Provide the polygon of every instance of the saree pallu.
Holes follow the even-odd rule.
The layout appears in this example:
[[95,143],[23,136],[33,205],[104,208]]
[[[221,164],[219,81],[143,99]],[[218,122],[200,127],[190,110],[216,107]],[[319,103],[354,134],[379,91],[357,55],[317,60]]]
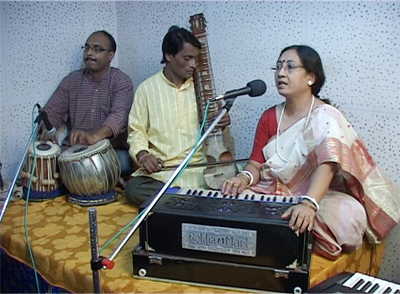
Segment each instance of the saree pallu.
[[[317,167],[321,164],[330,162],[337,163],[337,169],[327,194],[321,202],[314,224],[313,232],[316,238],[315,251],[328,258],[335,259],[340,255],[341,251],[352,251],[361,244],[364,232],[371,243],[379,243],[400,220],[400,199],[398,187],[394,184],[377,164],[358,135],[346,119],[337,109],[329,105],[321,105],[312,111],[309,122],[305,126],[306,118],[301,119],[281,134],[278,142],[276,136],[271,138],[263,150],[265,162],[262,166],[260,183],[250,189],[259,193],[300,196],[306,194]],[[277,105],[276,111],[281,112],[282,105]]]

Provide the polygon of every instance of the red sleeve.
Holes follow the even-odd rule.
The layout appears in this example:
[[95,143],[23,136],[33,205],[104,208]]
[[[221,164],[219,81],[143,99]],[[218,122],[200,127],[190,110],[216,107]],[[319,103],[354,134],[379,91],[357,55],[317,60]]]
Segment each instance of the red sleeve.
[[276,135],[277,130],[276,107],[273,107],[266,110],[262,115],[258,123],[254,140],[253,149],[251,154],[250,159],[256,161],[260,163],[264,163],[265,159],[262,150],[269,140]]

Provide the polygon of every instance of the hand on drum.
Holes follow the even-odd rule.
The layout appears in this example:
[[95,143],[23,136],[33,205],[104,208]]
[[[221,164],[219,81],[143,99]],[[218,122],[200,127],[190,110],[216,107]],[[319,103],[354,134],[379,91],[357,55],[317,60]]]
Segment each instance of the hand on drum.
[[240,193],[244,191],[247,187],[249,183],[249,182],[247,177],[239,174],[239,175],[228,180],[224,181],[224,182],[221,189],[221,193],[225,195],[235,196]]
[[98,142],[100,140],[93,134],[89,133],[85,131],[79,130],[72,130],[69,137],[70,145],[73,146],[78,144],[85,145],[92,145]]
[[286,212],[282,214],[282,218],[286,219],[290,217],[289,227],[293,230],[295,231],[300,230],[300,233],[303,233],[307,228],[309,232],[310,231],[312,230],[313,226],[314,219],[317,212],[308,205],[298,204],[290,207]]
[[164,166],[164,162],[159,158],[156,158],[148,153],[144,153],[146,154],[140,156],[138,161],[146,173],[150,174],[156,172],[160,171]]

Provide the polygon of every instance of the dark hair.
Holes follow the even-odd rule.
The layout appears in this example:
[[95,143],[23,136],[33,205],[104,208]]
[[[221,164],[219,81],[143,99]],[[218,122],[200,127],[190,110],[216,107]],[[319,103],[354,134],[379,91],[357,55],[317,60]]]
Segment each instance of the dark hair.
[[99,30],[101,31],[96,31],[92,33],[89,37],[95,34],[101,33],[105,35],[108,39],[110,43],[111,49],[110,47],[110,51],[112,51],[116,52],[117,48],[117,46],[115,40],[112,35],[108,33],[108,32],[104,30]]
[[165,36],[162,43],[162,49],[163,57],[161,63],[166,63],[165,54],[171,54],[174,56],[183,49],[183,46],[185,42],[189,43],[195,47],[201,50],[201,44],[197,38],[193,34],[187,30],[183,28],[179,28],[178,26],[171,26],[168,32]]
[[302,45],[293,45],[285,48],[281,51],[280,56],[285,52],[289,50],[296,50],[297,53],[305,69],[309,73],[313,73],[315,76],[315,83],[311,86],[313,95],[319,98],[318,94],[325,82],[325,76],[323,68],[321,59],[318,53],[312,48],[308,46]]

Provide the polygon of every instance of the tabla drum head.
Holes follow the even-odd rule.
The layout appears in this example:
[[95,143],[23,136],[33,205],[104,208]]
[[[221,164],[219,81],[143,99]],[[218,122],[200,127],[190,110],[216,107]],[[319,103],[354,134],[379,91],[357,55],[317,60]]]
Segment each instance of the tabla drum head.
[[33,145],[30,145],[29,150],[30,154],[34,154],[39,157],[49,157],[58,156],[61,152],[61,148],[57,145],[49,141],[42,143],[44,142],[40,142],[36,141]]
[[88,158],[95,154],[96,154],[105,148],[110,145],[110,143],[108,139],[103,139],[92,145],[75,145],[67,149],[59,155],[59,160],[65,161],[67,162],[73,160],[73,161],[79,158],[79,159]]

